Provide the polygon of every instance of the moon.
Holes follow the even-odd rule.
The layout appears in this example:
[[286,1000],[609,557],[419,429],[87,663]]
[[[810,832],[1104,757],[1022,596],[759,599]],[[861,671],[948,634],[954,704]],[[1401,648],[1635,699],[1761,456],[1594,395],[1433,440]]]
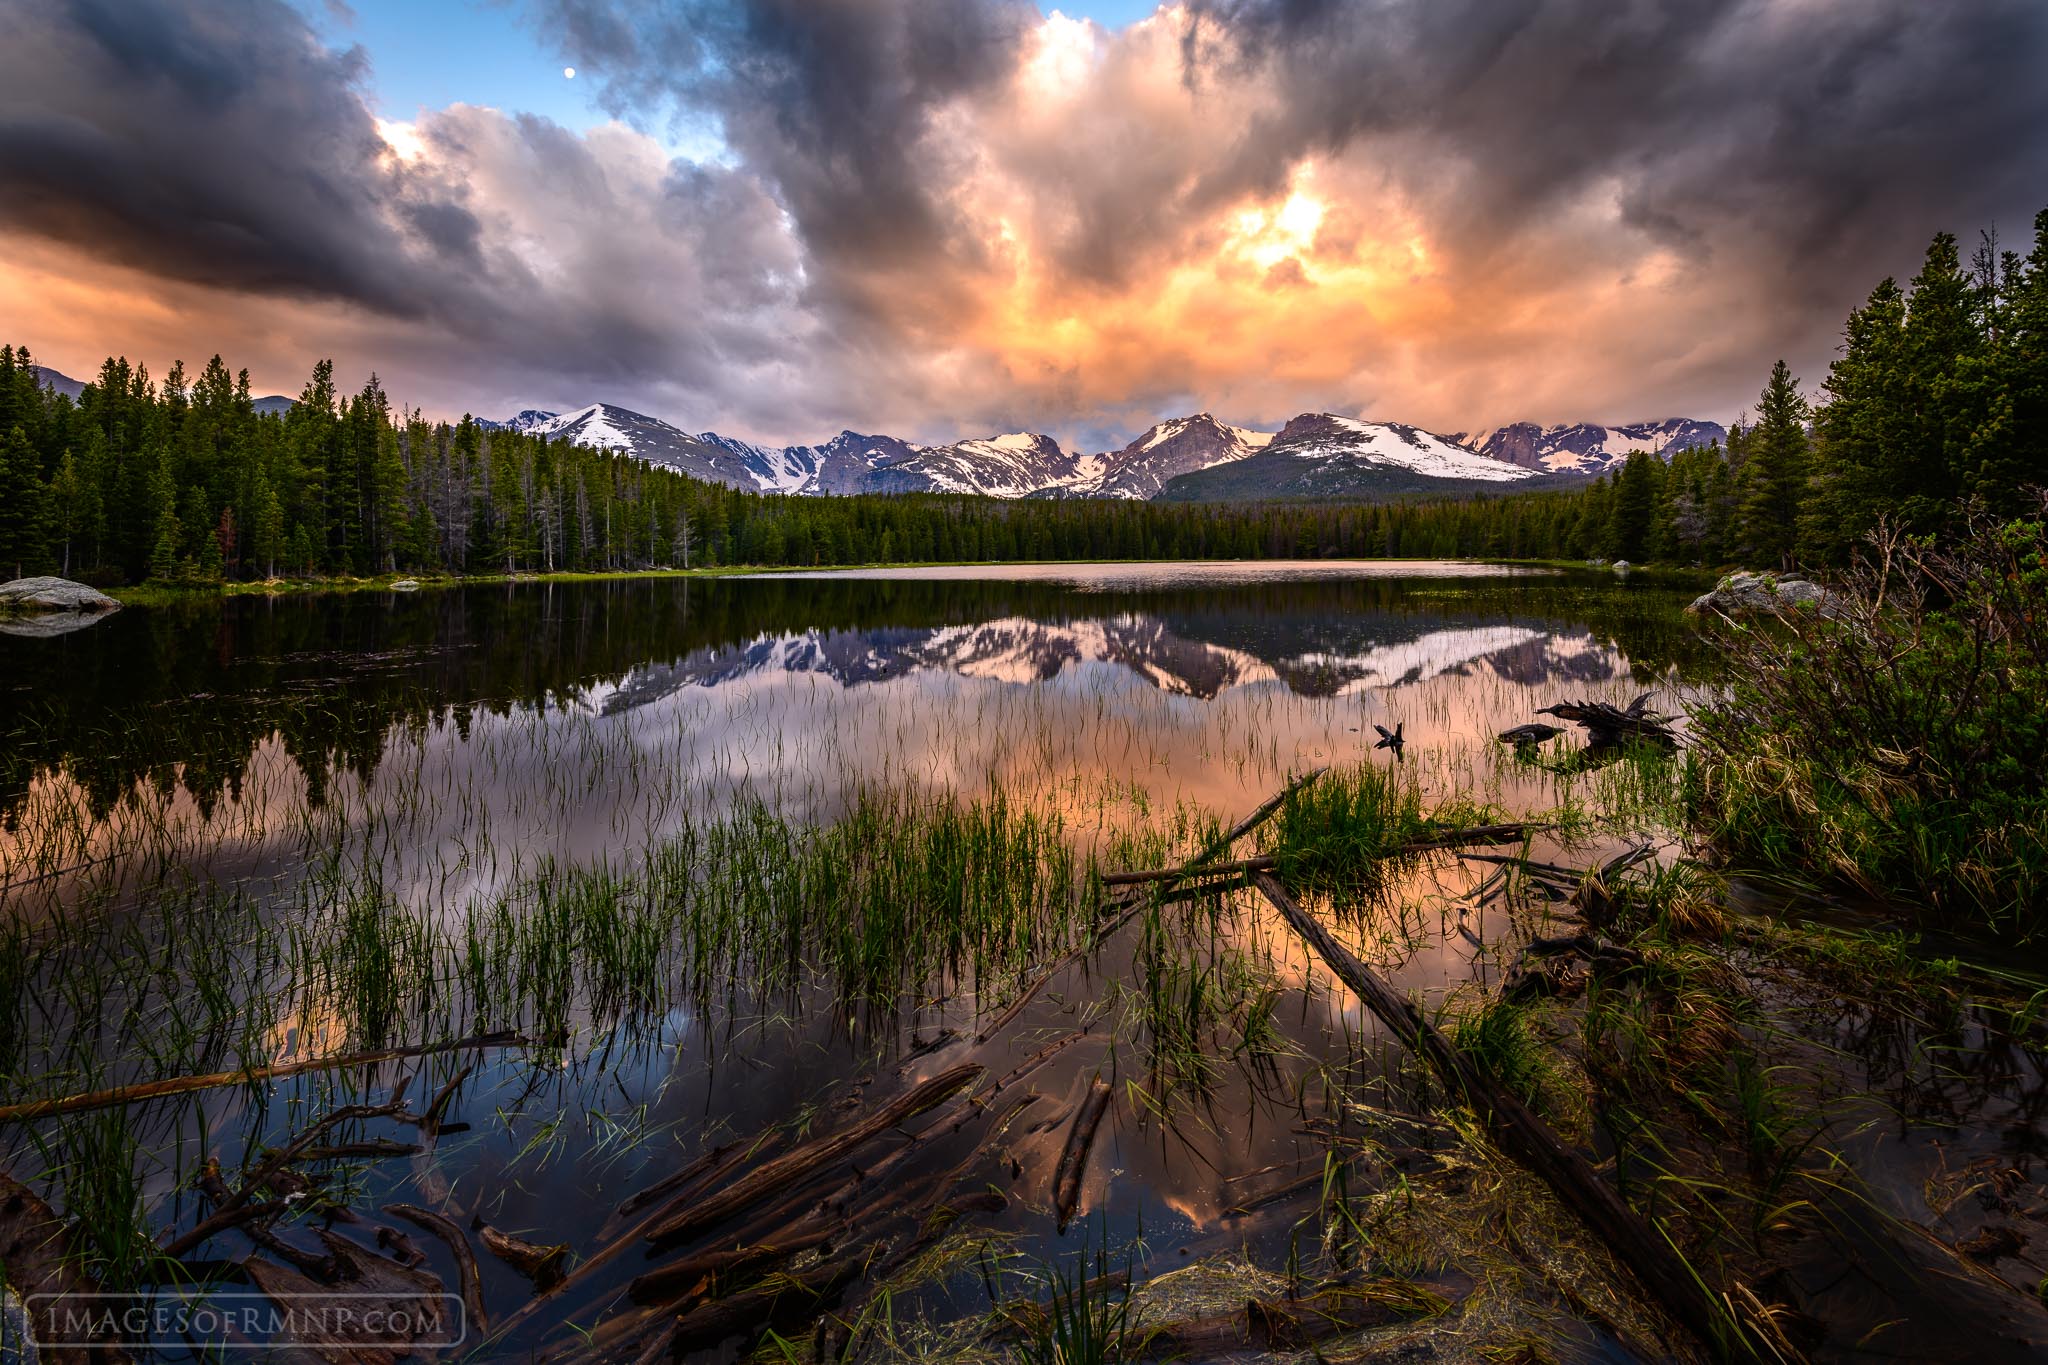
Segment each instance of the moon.
[[576,75],[576,70],[573,66],[563,67],[563,76],[567,79],[574,79]]

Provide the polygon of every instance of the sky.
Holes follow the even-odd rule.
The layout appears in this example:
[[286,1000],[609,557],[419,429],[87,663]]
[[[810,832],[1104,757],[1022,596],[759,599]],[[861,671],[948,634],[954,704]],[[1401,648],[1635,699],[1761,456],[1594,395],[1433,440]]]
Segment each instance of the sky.
[[1310,410],[1468,432],[1514,421],[1733,420],[1781,355],[1817,394],[1847,314],[1885,276],[1910,277],[1934,232],[1992,229],[2024,252],[2048,190],[2048,7],[2037,0],[1209,0],[1093,0],[1054,8],[1008,0],[0,0],[0,334],[78,378],[115,353],[164,369],[219,353],[261,392],[296,392],[321,356],[353,387],[375,369],[395,399],[441,417],[610,401],[678,423],[766,442],[817,441],[846,428],[932,441],[1033,429],[1093,451],[1195,410],[1266,430]]

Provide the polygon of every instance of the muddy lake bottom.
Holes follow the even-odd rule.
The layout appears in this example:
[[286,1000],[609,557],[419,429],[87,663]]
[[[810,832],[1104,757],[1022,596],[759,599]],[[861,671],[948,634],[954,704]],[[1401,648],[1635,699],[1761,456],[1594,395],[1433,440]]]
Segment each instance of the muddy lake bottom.
[[[1682,828],[1682,748],[1591,753],[1574,734],[1519,752],[1493,737],[1558,702],[1636,700],[1675,717],[1716,683],[1677,586],[1479,565],[1316,561],[1297,565],[1138,565],[474,587],[126,609],[82,632],[0,645],[0,1106],[264,1067],[282,1074],[5,1122],[0,1168],[28,1194],[0,1217],[0,1246],[48,1207],[71,1281],[164,1303],[368,1285],[391,1298],[454,1294],[468,1332],[442,1359],[1011,1359],[1036,1353],[1071,1312],[1154,1357],[1572,1361],[1704,1358],[1575,1214],[1505,1154],[1251,887],[1164,898],[1106,892],[1096,873],[1178,866],[1304,773],[1373,771],[1374,790],[1537,828],[1525,841],[1395,860],[1369,881],[1303,892],[1348,948],[1503,1075],[1680,1247],[1758,1355],[1821,1360],[2031,1359],[2048,1355],[2044,1093],[2032,963],[1927,962],[1865,915],[1704,871]],[[1586,870],[1643,847],[1639,895],[1706,909],[1661,917],[1612,976],[1596,961],[1504,1012],[1536,945],[1586,930],[1580,906],[1501,862]],[[159,1258],[223,1208],[211,1161],[231,1194],[258,1168],[277,1207]],[[431,1346],[299,1339],[307,1359],[427,1358]],[[127,1347],[144,1359],[213,1359],[221,1340],[161,1333]],[[1280,818],[1225,855],[1283,854]]]

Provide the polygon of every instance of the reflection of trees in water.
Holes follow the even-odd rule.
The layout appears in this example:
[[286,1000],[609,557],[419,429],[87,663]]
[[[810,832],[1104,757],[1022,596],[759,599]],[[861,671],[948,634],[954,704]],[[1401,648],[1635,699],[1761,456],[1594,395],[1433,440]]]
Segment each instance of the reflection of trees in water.
[[2010,1017],[1941,993],[1912,998],[1865,1000],[1844,996],[1802,1001],[1793,1013],[1799,1032],[1822,1047],[1838,1064],[1853,1059],[1865,1094],[1883,1104],[1901,1123],[1936,1134],[1945,1143],[1966,1132],[2012,1159],[2048,1155],[2048,1062],[2038,1045],[2014,1034]]
[[[1684,594],[1545,576],[1467,580],[1331,580],[1102,592],[1043,582],[871,580],[631,580],[577,584],[515,584],[420,593],[229,598],[177,608],[122,611],[94,630],[50,639],[0,641],[0,703],[16,717],[0,740],[0,821],[13,823],[35,778],[62,770],[78,784],[97,818],[142,782],[168,797],[183,786],[204,813],[241,788],[254,750],[274,736],[302,773],[316,807],[339,774],[373,778],[393,727],[453,726],[465,739],[472,716],[573,705],[598,683],[653,684],[720,655],[732,663],[780,636],[814,632],[849,674],[881,677],[946,663],[918,652],[936,631],[1010,620],[1043,624],[1042,677],[1079,655],[1070,636],[1078,623],[1113,635],[1109,659],[1164,668],[1194,695],[1212,695],[1256,660],[1305,692],[1325,691],[1287,661],[1506,620],[1553,632],[1587,632],[1643,674],[1690,661],[1694,641],[1676,613]],[[1532,641],[1487,662],[1515,682],[1570,664]],[[1610,666],[1602,649],[1587,649],[1585,667]]]

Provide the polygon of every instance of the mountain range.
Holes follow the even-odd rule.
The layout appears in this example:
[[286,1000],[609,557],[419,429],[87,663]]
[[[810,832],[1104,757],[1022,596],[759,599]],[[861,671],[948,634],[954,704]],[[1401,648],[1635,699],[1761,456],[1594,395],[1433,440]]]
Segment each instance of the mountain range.
[[[1681,417],[1621,426],[1519,423],[1470,433],[1439,434],[1400,422],[1373,422],[1327,413],[1301,413],[1273,433],[1228,425],[1206,412],[1158,423],[1119,450],[1092,454],[1069,452],[1048,434],[1017,432],[930,445],[848,430],[815,445],[764,446],[714,432],[690,433],[668,422],[609,403],[598,402],[567,412],[532,409],[480,425],[617,451],[705,480],[751,491],[811,495],[930,492],[1005,497],[1068,497],[1176,501],[1336,498],[1537,487],[1549,480],[1598,475],[1638,449],[1661,454],[1725,439],[1723,426]],[[75,398],[85,386],[53,370],[39,369],[42,382]],[[293,400],[277,394],[254,402],[261,412],[287,412]]]
[[1552,477],[1601,473],[1636,449],[1662,454],[1726,438],[1718,423],[1678,418],[1624,426],[1518,424],[1473,434],[1442,435],[1399,422],[1370,422],[1327,413],[1301,414],[1271,433],[1228,425],[1206,412],[1158,423],[1119,450],[1094,454],[1071,452],[1043,433],[1016,432],[931,446],[849,430],[816,445],[763,446],[713,432],[690,433],[665,422],[604,402],[564,413],[530,410],[489,425],[622,452],[704,479],[754,491],[815,495],[924,492],[1007,497],[1075,497],[1177,501],[1352,497],[1539,486]]

